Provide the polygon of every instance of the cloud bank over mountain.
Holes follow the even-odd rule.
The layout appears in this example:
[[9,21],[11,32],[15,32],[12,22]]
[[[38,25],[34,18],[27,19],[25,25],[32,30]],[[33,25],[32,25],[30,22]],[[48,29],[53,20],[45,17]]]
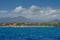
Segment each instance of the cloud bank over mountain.
[[12,17],[10,18],[22,16],[29,19],[36,20],[47,20],[60,19],[59,16],[60,18],[60,9],[54,9],[50,7],[40,7],[33,5],[32,6],[28,8],[24,8],[21,6],[17,7],[14,9],[10,11],[6,10],[0,10],[0,18],[5,17]]

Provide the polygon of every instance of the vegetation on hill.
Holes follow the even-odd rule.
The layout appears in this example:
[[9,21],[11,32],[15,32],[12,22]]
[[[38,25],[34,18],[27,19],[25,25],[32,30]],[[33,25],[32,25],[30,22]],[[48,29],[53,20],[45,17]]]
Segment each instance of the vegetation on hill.
[[0,26],[60,26],[60,22],[56,23],[27,23],[29,22],[25,23],[19,23],[13,22],[15,23],[0,23]]

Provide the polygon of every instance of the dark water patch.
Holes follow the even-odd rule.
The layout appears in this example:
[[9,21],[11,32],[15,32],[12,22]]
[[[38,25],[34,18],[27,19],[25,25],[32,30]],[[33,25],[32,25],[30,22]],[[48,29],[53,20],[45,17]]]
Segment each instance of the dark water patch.
[[16,28],[12,27],[2,27],[4,28],[0,27],[0,40],[60,40],[60,28],[58,27],[14,27]]

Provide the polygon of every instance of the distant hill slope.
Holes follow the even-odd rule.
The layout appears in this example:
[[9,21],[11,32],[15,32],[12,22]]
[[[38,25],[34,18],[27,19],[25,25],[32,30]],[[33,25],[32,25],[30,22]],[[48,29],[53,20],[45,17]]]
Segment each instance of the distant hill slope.
[[9,18],[10,17],[0,18],[0,22],[41,22],[39,23],[44,22],[60,22],[60,20],[56,19],[49,21],[47,21],[43,20],[45,21],[41,20],[33,20],[25,18],[26,17],[18,16],[20,17]]
[[60,20],[58,19],[54,19],[54,20],[49,21],[51,22],[60,22]]
[[10,18],[6,17],[8,18],[0,18],[0,22],[28,22],[30,20],[24,17],[20,16],[21,17]]

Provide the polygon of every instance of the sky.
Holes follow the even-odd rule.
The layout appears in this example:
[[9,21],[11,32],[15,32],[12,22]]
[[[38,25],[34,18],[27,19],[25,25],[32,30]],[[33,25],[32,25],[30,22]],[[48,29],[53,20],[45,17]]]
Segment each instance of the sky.
[[56,19],[60,19],[59,16],[60,18],[60,0],[0,0],[0,18],[7,17],[12,17],[10,18],[22,16],[26,18],[31,19],[38,20],[36,19],[41,20],[47,20],[45,19],[49,20],[47,19],[51,20]]
[[26,8],[30,7],[31,5],[35,5],[41,7],[49,6],[55,8],[59,8],[60,6],[60,0],[0,0],[0,9],[4,9],[9,10],[13,9],[18,6],[22,6]]

